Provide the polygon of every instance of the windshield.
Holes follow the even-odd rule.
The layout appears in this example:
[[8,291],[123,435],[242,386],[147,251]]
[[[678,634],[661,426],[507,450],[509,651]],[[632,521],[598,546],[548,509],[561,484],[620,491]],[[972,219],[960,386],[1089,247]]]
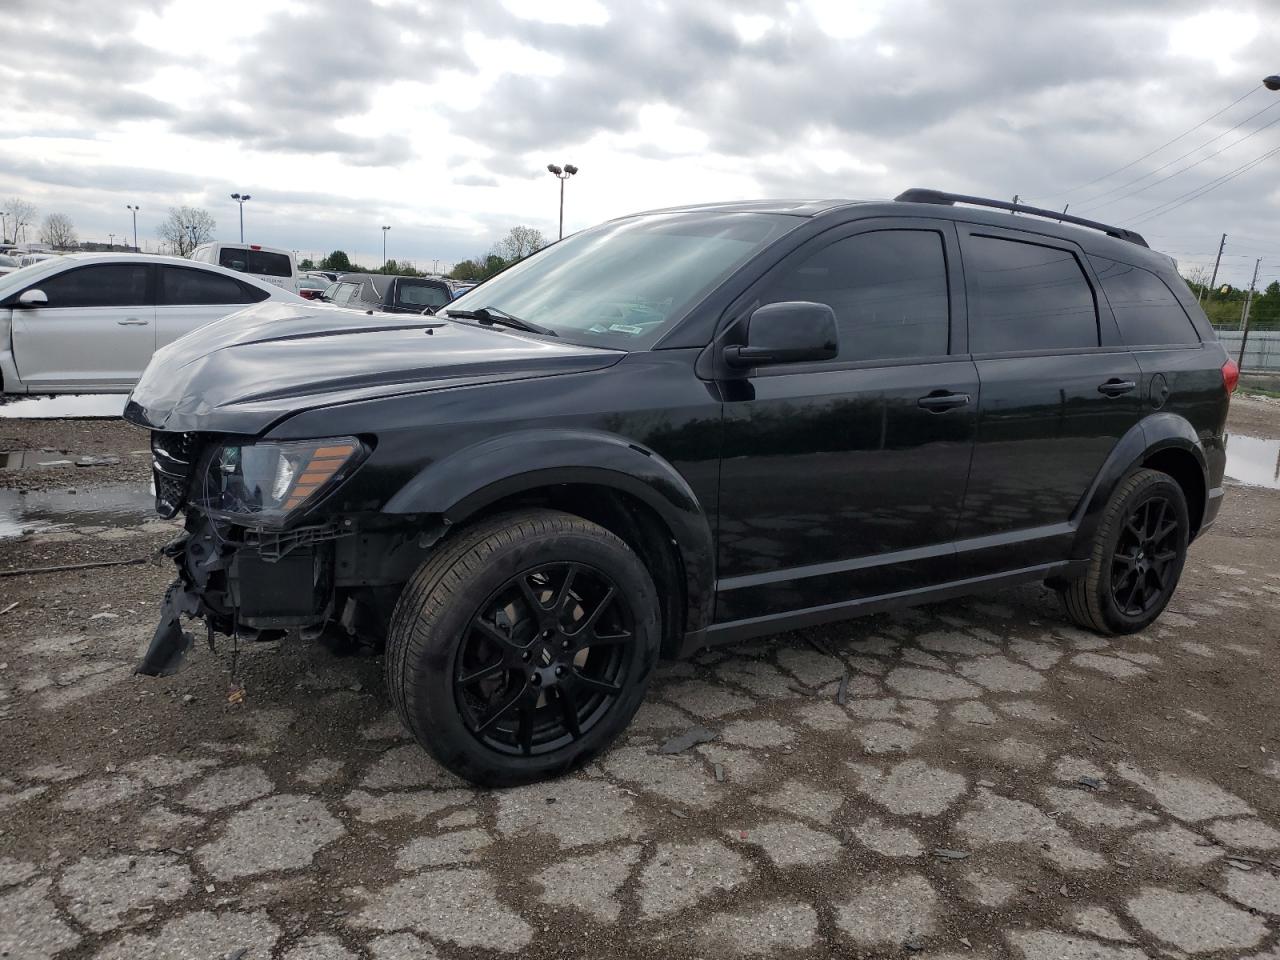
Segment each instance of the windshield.
[[804,221],[779,214],[713,213],[653,214],[601,225],[552,245],[451,302],[441,313],[492,308],[548,328],[564,339],[635,351],[652,345],[707,294],[754,254]]

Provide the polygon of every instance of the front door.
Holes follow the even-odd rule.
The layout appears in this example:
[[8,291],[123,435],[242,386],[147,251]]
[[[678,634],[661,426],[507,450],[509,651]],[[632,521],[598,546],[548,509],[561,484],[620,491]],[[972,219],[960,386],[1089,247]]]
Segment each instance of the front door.
[[192,267],[160,265],[157,288],[156,343],[157,349],[202,326],[238,311],[250,304],[265,298],[266,294],[223,274]]
[[13,306],[13,350],[20,377],[32,391],[75,389],[121,389],[135,384],[155,349],[155,312],[149,264],[123,262],[74,267],[31,284],[48,296],[47,306]]
[[1121,343],[1111,313],[1080,250],[1068,241],[993,228],[961,225],[969,310],[969,340],[981,383],[977,441],[957,547],[962,570],[967,577],[1034,567],[1064,558],[1074,537],[1074,518],[1110,452],[1141,416],[1140,370],[1132,353]]
[[954,537],[963,499],[974,432],[979,382],[963,341],[963,301],[954,228],[948,223],[916,220],[863,221],[812,240],[771,272],[751,302],[809,301],[829,304],[837,315],[840,355],[833,361],[759,368],[748,379],[724,384],[724,451],[721,470],[716,621],[767,621],[790,613],[919,589],[954,578]]

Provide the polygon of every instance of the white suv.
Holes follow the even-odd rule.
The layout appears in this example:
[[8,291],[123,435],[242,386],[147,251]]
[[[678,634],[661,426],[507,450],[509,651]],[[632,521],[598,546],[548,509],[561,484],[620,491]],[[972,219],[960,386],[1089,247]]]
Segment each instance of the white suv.
[[220,266],[256,277],[260,281],[298,293],[299,274],[292,252],[284,249],[267,247],[256,244],[232,243],[215,243],[200,245],[191,254],[191,259]]
[[155,350],[197,328],[264,300],[306,303],[294,293],[223,268],[171,257],[107,253],[103,254],[72,254],[48,259],[0,277],[0,393],[128,392],[139,378]]

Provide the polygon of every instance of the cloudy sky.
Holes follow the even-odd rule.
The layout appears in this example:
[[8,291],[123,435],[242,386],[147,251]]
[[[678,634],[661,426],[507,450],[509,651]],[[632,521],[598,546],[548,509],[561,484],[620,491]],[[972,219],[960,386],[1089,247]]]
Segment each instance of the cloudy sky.
[[[1262,255],[1264,281],[1280,277],[1280,152],[1197,199],[1194,192],[1280,147],[1279,94],[1265,91],[1258,80],[1280,70],[1280,25],[1269,0],[1075,0],[1063,4],[1028,0],[464,0],[5,0],[0,49],[0,198],[22,196],[44,213],[66,212],[85,240],[129,231],[127,203],[140,204],[139,240],[155,244],[157,223],[172,204],[203,206],[214,215],[222,240],[239,236],[233,191],[249,192],[245,239],[311,253],[339,247],[376,262],[383,223],[390,225],[388,254],[428,266],[481,252],[515,223],[556,232],[557,182],[544,170],[548,161],[581,167],[567,188],[566,231],[631,211],[692,201],[767,196],[882,198],[914,185],[1033,200],[1137,227],[1186,266],[1211,260],[1221,231],[1230,233],[1223,276],[1239,284]],[[1109,175],[1242,97],[1239,103],[1146,160]]]

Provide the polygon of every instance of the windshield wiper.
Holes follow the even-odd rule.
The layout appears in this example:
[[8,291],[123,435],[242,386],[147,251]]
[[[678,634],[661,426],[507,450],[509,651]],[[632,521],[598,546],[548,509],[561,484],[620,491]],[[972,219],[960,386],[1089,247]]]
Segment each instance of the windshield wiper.
[[518,318],[496,307],[489,306],[471,310],[456,310],[445,306],[444,310],[449,317],[473,320],[483,324],[492,326],[499,325],[527,332],[550,336],[558,336],[554,330],[529,321]]

